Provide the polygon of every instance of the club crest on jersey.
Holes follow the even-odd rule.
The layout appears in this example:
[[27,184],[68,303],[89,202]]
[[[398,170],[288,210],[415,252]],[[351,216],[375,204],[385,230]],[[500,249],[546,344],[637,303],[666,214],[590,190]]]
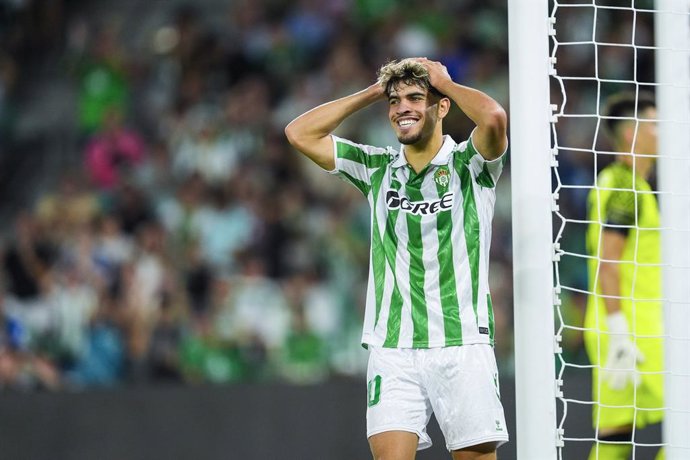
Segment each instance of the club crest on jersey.
[[448,187],[450,179],[450,174],[449,170],[447,166],[441,166],[435,173],[434,177],[434,181],[440,186],[445,188]]
[[411,201],[406,196],[402,196],[395,190],[389,190],[386,195],[386,200],[387,208],[393,210],[397,209],[416,215],[429,215],[448,210],[452,208],[454,201],[454,192],[445,193],[439,200],[419,201]]

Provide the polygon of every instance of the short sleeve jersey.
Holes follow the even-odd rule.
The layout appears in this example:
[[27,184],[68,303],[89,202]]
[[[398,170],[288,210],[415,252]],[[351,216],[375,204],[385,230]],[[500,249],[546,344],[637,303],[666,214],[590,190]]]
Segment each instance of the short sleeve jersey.
[[369,274],[362,344],[394,348],[429,348],[494,342],[494,318],[488,283],[489,253],[496,183],[502,171],[505,155],[488,162],[477,152],[470,139],[458,144],[449,136],[445,136],[442,148],[426,168],[417,174],[407,163],[402,146],[398,152],[391,147],[381,148],[359,144],[333,136],[336,168],[332,171],[359,189],[368,199],[371,209],[371,242]]
[[[660,219],[657,201],[650,184],[643,178],[635,174],[629,166],[621,162],[615,162],[602,170],[597,177],[597,187],[590,192],[588,199],[588,209],[587,250],[589,254],[598,257],[588,260],[588,269],[590,292],[600,292],[599,283],[597,278],[601,254],[600,238],[603,231],[615,231],[624,234],[626,238],[620,265],[620,285],[621,307],[623,311],[632,321],[633,314],[637,320],[629,322],[634,324],[637,332],[657,333],[660,326],[661,291],[660,244]],[[606,322],[600,315],[598,323],[593,311],[596,307],[605,316],[604,298],[598,296],[590,296],[587,320],[592,323],[585,326],[602,329]]]

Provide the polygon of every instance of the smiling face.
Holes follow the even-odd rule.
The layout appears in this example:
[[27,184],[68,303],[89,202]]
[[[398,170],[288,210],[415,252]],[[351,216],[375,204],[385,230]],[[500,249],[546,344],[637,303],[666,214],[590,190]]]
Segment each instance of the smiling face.
[[433,135],[438,123],[446,114],[445,104],[439,105],[445,100],[434,96],[427,90],[416,85],[400,82],[391,86],[388,92],[389,108],[389,119],[399,141],[403,144],[408,145],[415,144],[428,138]]

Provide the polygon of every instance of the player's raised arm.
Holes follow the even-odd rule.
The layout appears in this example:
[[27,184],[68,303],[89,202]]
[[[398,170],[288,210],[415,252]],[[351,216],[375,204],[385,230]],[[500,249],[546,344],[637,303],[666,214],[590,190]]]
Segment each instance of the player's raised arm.
[[488,95],[478,90],[458,84],[452,80],[445,66],[439,62],[429,60],[425,58],[417,58],[428,70],[430,83],[435,89],[449,97],[477,126],[472,138],[473,145],[485,159],[490,160],[497,158],[504,152],[508,145],[507,132],[507,114],[501,105]]
[[367,88],[354,94],[321,105],[301,115],[288,124],[285,129],[285,133],[291,145],[324,169],[329,171],[335,169],[334,155],[331,134],[346,118],[357,111],[370,105],[383,97],[383,88],[378,84],[373,84]]

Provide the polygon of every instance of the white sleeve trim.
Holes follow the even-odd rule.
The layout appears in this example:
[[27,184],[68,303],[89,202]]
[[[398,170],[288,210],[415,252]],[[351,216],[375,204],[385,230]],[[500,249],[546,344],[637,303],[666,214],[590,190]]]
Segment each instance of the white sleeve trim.
[[334,169],[330,170],[323,169],[328,173],[334,175],[339,173],[341,171],[340,170],[338,166],[337,145],[338,141],[342,139],[332,134],[329,136],[331,136],[333,147],[333,149]]
[[503,157],[506,153],[508,149],[508,143],[502,153],[497,157],[495,159],[489,160],[482,154],[476,146],[473,140],[473,136],[477,128],[476,126],[472,131],[469,137],[469,143],[471,144],[471,148],[480,156],[485,163],[492,164],[501,161]]

